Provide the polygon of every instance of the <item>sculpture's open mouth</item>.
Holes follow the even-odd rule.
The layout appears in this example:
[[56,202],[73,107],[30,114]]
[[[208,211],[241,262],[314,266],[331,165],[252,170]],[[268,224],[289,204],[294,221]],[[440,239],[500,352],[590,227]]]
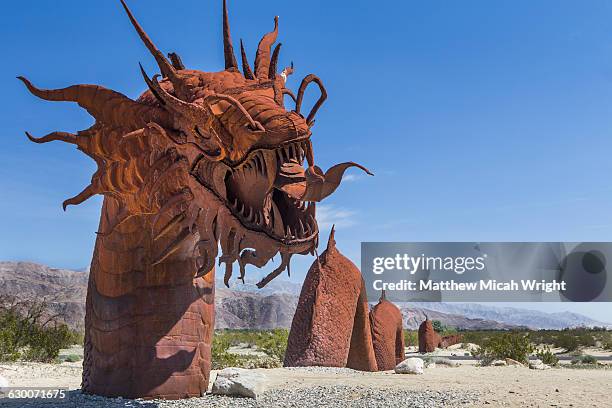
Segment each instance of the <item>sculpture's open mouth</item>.
[[275,149],[258,149],[250,153],[246,159],[227,173],[225,180],[228,207],[232,213],[248,229],[263,232],[276,240],[289,245],[313,240],[319,234],[315,216],[315,203],[300,199],[298,195],[286,193],[287,186],[305,183],[303,163],[311,144],[307,139],[284,144]]

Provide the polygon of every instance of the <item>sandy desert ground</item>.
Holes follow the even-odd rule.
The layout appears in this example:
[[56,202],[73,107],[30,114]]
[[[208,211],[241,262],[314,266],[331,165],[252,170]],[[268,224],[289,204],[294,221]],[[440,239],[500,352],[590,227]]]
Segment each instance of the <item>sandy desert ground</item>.
[[[514,366],[498,367],[481,367],[470,365],[451,367],[438,365],[433,368],[426,368],[424,375],[404,375],[391,372],[366,373],[345,369],[319,368],[293,368],[255,369],[265,375],[271,393],[288,390],[296,396],[306,394],[311,390],[318,392],[338,392],[325,386],[340,386],[336,399],[326,406],[347,406],[351,402],[344,399],[349,398],[359,402],[350,406],[382,406],[397,405],[400,401],[393,400],[403,395],[406,399],[413,395],[412,404],[402,406],[447,406],[451,404],[446,398],[461,406],[548,407],[609,407],[612,388],[612,368],[587,369],[555,368],[543,371]],[[54,386],[78,389],[80,382],[81,362],[56,364],[26,363],[0,364],[1,374],[14,386]],[[77,405],[60,405],[65,407],[88,406],[133,407],[137,406],[158,407],[235,406],[276,406],[272,400],[267,402],[239,399],[204,397],[180,402],[151,402],[123,401],[104,399],[87,399]],[[17,407],[16,402],[4,401],[0,406]],[[311,406],[302,395],[299,407]],[[419,400],[424,395],[430,395],[429,399]],[[323,400],[314,398],[314,404]],[[28,406],[39,406],[37,402]]]

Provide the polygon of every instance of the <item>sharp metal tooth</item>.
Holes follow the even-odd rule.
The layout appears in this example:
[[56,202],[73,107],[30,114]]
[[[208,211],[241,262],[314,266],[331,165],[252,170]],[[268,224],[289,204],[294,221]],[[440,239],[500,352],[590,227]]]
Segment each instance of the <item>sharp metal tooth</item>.
[[275,234],[280,237],[283,237],[285,232],[285,228],[283,222],[282,217],[278,208],[274,202],[272,202],[272,209],[273,221],[272,219],[273,229]]
[[303,151],[301,143],[297,143],[299,144],[296,144],[297,155],[298,161],[300,164],[303,162]]
[[286,227],[286,237],[290,238],[293,234],[292,233],[291,228],[288,224]]
[[263,222],[266,226],[271,227],[271,221],[272,205],[271,196],[269,193],[264,199],[264,201],[262,213],[262,218]]
[[255,223],[256,214],[254,210],[255,209],[250,208],[249,211],[248,217],[247,218],[250,223]]
[[312,216],[313,220],[316,214],[316,206],[315,202],[309,202],[309,204],[306,212],[311,218]]
[[306,222],[305,231],[305,236],[309,236],[312,232],[312,230],[308,222]]
[[305,235],[305,229],[301,219],[299,219],[299,230],[298,234],[300,237],[304,237]]
[[311,227],[312,225],[312,231],[315,231],[316,227],[316,222],[313,216],[309,214],[307,221],[307,222]]

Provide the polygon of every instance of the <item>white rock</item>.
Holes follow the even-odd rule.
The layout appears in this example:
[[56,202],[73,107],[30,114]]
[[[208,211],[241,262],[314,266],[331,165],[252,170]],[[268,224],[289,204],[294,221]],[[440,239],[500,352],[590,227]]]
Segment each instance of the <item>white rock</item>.
[[4,391],[4,389],[9,387],[9,383],[7,379],[0,375],[0,393],[1,395]]
[[505,366],[507,365],[506,361],[502,360],[494,360],[491,364],[491,365],[496,366]]
[[507,364],[507,365],[512,366],[517,366],[524,367],[524,364],[516,360],[510,358],[506,358],[505,360]]
[[218,372],[212,387],[212,394],[256,398],[267,390],[265,375],[246,369],[230,367],[222,370]]
[[405,360],[398,364],[395,368],[395,373],[402,374],[423,374],[424,362],[421,358],[412,357]]
[[530,361],[529,366],[530,369],[544,370],[552,368],[548,365],[544,364],[541,360],[537,359],[537,360]]

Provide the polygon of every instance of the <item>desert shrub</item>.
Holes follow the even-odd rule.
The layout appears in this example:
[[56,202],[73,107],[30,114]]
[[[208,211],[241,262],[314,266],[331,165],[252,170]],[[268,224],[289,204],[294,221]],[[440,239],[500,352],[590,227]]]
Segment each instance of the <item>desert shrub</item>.
[[603,344],[602,346],[605,350],[612,351],[612,341],[608,341],[604,343]]
[[584,364],[595,365],[597,364],[597,360],[595,357],[586,355],[588,356],[579,356],[575,358],[572,360],[572,364],[576,365],[577,364]]
[[447,326],[442,323],[441,321],[437,320],[433,320],[432,323],[433,328],[435,332],[440,333],[441,333],[447,330]]
[[579,347],[579,343],[577,338],[573,335],[564,333],[558,336],[554,342],[555,347],[556,346],[564,349],[568,352],[575,351]]
[[405,346],[418,346],[418,335],[417,331],[411,330],[404,330],[404,338]]
[[[270,368],[281,367],[287,345],[288,335],[288,330],[284,329],[278,329],[262,331],[254,330],[227,330],[217,330],[213,338],[212,351],[212,369],[219,369],[230,367],[253,368]],[[254,355],[241,355],[228,352],[230,347],[239,345],[240,344],[244,345],[248,348],[256,348],[266,354],[266,356]]]
[[480,330],[478,331],[460,331],[464,343],[472,343],[480,346],[484,344],[488,341],[493,337],[500,333],[504,333],[505,332],[493,331]]
[[571,364],[575,365],[577,364],[594,365],[598,364],[598,362],[596,358],[590,355],[583,355],[585,356],[581,356],[574,358],[571,362]]
[[275,329],[267,333],[260,342],[257,343],[257,347],[271,357],[275,357],[279,360],[283,362],[287,346],[289,332],[285,329]]
[[77,362],[81,360],[82,360],[81,356],[75,354],[71,354],[66,356],[65,356],[63,360],[66,362]]
[[526,364],[528,361],[529,354],[533,351],[533,347],[527,335],[516,332],[512,332],[494,335],[483,343],[478,350],[471,353],[481,360],[481,365],[489,365],[492,361],[500,359],[510,358]]
[[551,351],[549,346],[546,346],[542,349],[541,349],[536,352],[536,356],[545,364],[552,366],[557,366],[559,362],[559,360],[557,356]]
[[231,345],[231,338],[228,334],[224,332],[216,332],[214,336],[211,349],[212,359],[212,369],[221,369],[226,367],[235,366],[237,361],[238,356],[234,354],[228,352],[228,350]]
[[79,334],[72,330],[65,324],[61,323],[56,319],[60,316],[52,315],[44,301],[28,301],[20,300],[14,297],[2,296],[0,300],[0,361],[12,361],[21,360],[47,362],[53,361],[57,359],[60,349],[68,347],[75,343],[79,338]]

